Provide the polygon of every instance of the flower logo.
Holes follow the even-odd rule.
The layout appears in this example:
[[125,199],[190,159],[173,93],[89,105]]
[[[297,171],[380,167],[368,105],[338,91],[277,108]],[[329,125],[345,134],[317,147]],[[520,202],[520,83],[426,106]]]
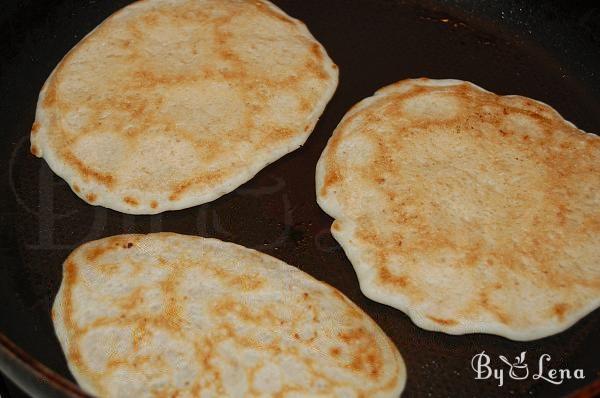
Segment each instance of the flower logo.
[[500,355],[499,359],[510,367],[509,374],[510,377],[515,380],[521,380],[526,379],[529,375],[529,371],[528,366],[525,362],[525,357],[526,353],[524,350],[520,355],[515,357],[515,362],[511,364],[508,360],[504,355]]

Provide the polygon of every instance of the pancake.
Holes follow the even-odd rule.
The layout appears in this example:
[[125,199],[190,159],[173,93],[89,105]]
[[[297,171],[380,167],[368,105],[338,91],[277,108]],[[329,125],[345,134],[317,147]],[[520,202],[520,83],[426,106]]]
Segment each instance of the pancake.
[[86,243],[75,250],[64,263],[62,283],[53,306],[54,327],[70,368],[77,381],[89,393],[104,397],[397,397],[405,385],[406,374],[403,360],[395,346],[374,321],[336,289],[277,259],[250,249],[217,240],[167,233],[145,235],[121,235]]
[[31,153],[45,159],[52,170],[66,181],[77,195],[87,202],[131,214],[151,214],[185,208],[211,201],[241,185],[270,163],[301,146],[310,134],[337,86],[338,71],[324,49],[313,37],[302,22],[290,17],[269,2],[260,0],[146,0],[133,3],[108,18],[70,51],[51,74],[40,93],[35,120],[31,133]]
[[531,340],[561,332],[598,307],[600,300],[600,137],[578,130],[548,105],[520,96],[498,96],[470,83],[453,80],[416,79],[401,81],[377,91],[375,95],[360,102],[347,113],[331,137],[317,165],[316,179],[318,203],[334,220],[330,231],[346,252],[358,276],[362,292],[371,299],[401,309],[421,328],[455,334],[480,332],[500,335],[515,340]]

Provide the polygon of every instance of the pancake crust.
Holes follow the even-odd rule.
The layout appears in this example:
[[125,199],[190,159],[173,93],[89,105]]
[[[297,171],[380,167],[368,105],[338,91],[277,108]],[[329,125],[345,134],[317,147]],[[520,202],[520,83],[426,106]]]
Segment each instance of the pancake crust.
[[453,80],[416,79],[402,81],[384,88],[351,109],[334,132],[318,163],[316,176],[317,198],[322,209],[334,218],[332,234],[344,249],[358,276],[363,293],[370,298],[402,310],[421,328],[455,334],[481,332],[501,335],[516,340],[531,340],[561,332],[600,305],[600,137],[579,130],[547,105],[521,96],[498,96],[470,83]]
[[324,49],[313,37],[302,22],[290,17],[269,2],[260,0],[146,0],[134,3],[111,16],[86,37],[64,57],[42,88],[31,133],[31,152],[38,157],[44,157],[53,171],[67,181],[75,193],[86,202],[133,214],[151,214],[194,206],[216,199],[252,178],[261,168],[303,145],[337,87],[338,71]]
[[397,398],[405,385],[406,373],[404,363],[397,349],[376,323],[340,292],[303,272],[272,257],[237,245],[216,240],[168,233],[145,235],[120,235],[91,242],[78,247],[64,262],[63,281],[53,306],[53,318],[55,329],[73,375],[86,392],[105,397],[388,397]]

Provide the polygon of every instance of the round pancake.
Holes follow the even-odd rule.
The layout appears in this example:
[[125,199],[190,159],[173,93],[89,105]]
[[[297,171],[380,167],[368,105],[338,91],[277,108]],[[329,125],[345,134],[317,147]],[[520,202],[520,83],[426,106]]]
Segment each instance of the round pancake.
[[516,340],[531,340],[561,332],[600,305],[600,137],[579,130],[547,105],[521,96],[498,96],[470,83],[453,80],[418,79],[401,81],[380,90],[351,109],[334,132],[318,163],[316,177],[318,203],[334,220],[331,233],[344,249],[358,276],[363,293],[370,298],[402,310],[421,328],[454,334],[481,332],[501,335]]
[[405,366],[397,349],[376,323],[340,292],[303,272],[272,257],[237,245],[216,240],[168,233],[145,235],[120,235],[91,242],[78,247],[64,262],[63,281],[53,306],[53,318],[55,329],[73,375],[86,392],[105,397],[358,397],[398,397],[404,386],[406,377]]
[[338,69],[303,23],[290,17],[266,0],[147,0],[134,3],[111,16],[73,48],[54,70],[41,91],[31,135],[31,152],[38,157],[44,157],[53,171],[67,181],[76,194],[89,203],[132,214],[151,214],[190,207],[213,200],[246,182],[265,166],[303,145],[337,87]]

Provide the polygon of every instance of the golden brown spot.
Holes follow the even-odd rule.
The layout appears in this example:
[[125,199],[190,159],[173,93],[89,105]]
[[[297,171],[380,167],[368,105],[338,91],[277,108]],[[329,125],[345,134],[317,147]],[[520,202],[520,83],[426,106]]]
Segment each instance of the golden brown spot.
[[124,202],[132,206],[138,206],[139,202],[137,199],[129,196],[125,196],[123,199]]
[[[303,112],[309,112],[312,106],[312,104],[307,100],[304,99],[300,101],[300,110]],[[310,124],[305,127],[305,131],[308,131],[309,127],[310,129]]]
[[120,300],[119,306],[123,311],[128,312],[144,302],[144,298],[142,289],[136,288],[132,293]]
[[225,299],[216,303],[213,307],[213,313],[221,315],[226,314],[232,314],[247,322],[255,323],[264,322],[265,320],[274,321],[274,318],[270,311],[266,310],[262,313],[258,314],[252,312],[251,308],[244,304],[231,299]]
[[[195,75],[183,74],[177,75],[167,74],[161,75],[151,71],[145,70],[140,70],[135,73],[135,77],[142,87],[153,87],[159,85],[172,86],[187,82],[192,82],[198,79]],[[143,102],[137,103],[126,102],[121,105],[133,115],[142,115],[146,105]]]
[[[220,57],[226,60],[233,61],[237,61],[239,60],[237,55],[232,51],[227,49],[223,48],[219,50],[219,53]],[[223,71],[223,73],[238,73],[240,72]],[[232,75],[228,75],[228,76],[233,77]]]
[[40,125],[40,123],[36,121],[36,122],[33,123],[31,130],[31,134],[35,135],[39,131]]
[[476,266],[479,262],[481,254],[481,244],[480,242],[476,242],[476,243],[467,249],[467,254],[465,258],[465,265],[468,266]]
[[555,305],[554,304],[553,310],[554,314],[561,320],[565,319],[564,318],[564,315],[569,306],[569,305],[564,303],[560,303]]
[[332,224],[331,228],[333,228],[331,229],[338,232],[341,231],[341,223],[339,221],[335,220]]
[[361,327],[350,331],[338,333],[338,335],[352,351],[352,362],[346,366],[356,371],[361,371],[365,370],[367,374],[370,378],[375,378],[380,374],[380,370],[383,365],[381,356],[378,351],[378,348],[373,336],[365,332],[365,330]]
[[208,184],[221,178],[225,173],[221,171],[214,171],[209,174],[204,174],[197,177],[191,179],[180,184],[174,189],[169,197],[169,201],[176,201],[182,194],[193,186],[199,184]]
[[[64,265],[64,277],[63,275],[65,289],[63,305],[63,312],[65,325],[68,330],[74,331],[77,337],[79,334],[79,328],[73,319],[72,290],[74,286],[78,283],[77,269],[74,263],[68,258]],[[73,344],[69,351],[69,356],[71,361],[78,366],[82,366],[83,365],[80,352],[76,344]]]
[[358,341],[366,337],[366,335],[365,331],[362,327],[346,332],[342,332],[338,333],[338,335],[345,343],[350,344],[354,342]]
[[107,368],[111,370],[113,370],[117,368],[123,366],[127,364],[127,361],[123,359],[119,359],[111,358],[107,363]]
[[113,250],[113,247],[109,245],[96,245],[89,249],[86,254],[86,257],[88,261],[92,262],[96,261],[96,260],[107,252]]
[[349,366],[352,370],[357,371],[359,371],[363,369],[363,362],[361,356],[358,354],[354,356],[352,361]]
[[79,192],[81,191],[79,186],[76,184],[74,184],[73,187],[73,191],[77,193],[81,193]]
[[93,193],[89,193],[85,196],[87,200],[87,201],[91,203],[95,202],[97,198],[97,195]]
[[380,372],[381,364],[378,362],[380,361],[379,357],[372,352],[368,354],[367,355],[367,363],[369,370],[369,375],[374,378],[378,376]]
[[39,156],[40,153],[39,150],[36,145],[32,144],[30,149],[31,153],[35,156]]
[[116,273],[119,269],[119,265],[111,263],[106,263],[108,264],[102,264],[100,267],[100,271],[105,274],[110,275],[112,275]]
[[55,104],[56,100],[56,91],[55,84],[51,83],[48,88],[46,95],[43,101],[44,108],[45,107],[51,107]]
[[273,132],[273,136],[279,139],[290,137],[294,135],[294,131],[290,129],[286,128],[275,128],[271,131]]
[[341,177],[338,171],[336,170],[332,170],[331,172],[326,175],[325,180],[320,191],[321,195],[324,196],[327,194],[327,190],[333,185],[340,181]]
[[379,235],[371,228],[362,228],[364,229],[359,229],[356,235],[359,240],[369,245],[380,246],[383,242]]
[[441,325],[448,326],[452,326],[457,324],[459,323],[455,320],[451,319],[446,319],[434,317],[427,315],[427,318]]
[[83,363],[81,355],[79,349],[74,346],[69,350],[70,361],[80,367],[84,366]]
[[329,79],[329,76],[322,66],[316,63],[311,61],[307,61],[305,65],[306,69],[307,69],[313,73],[318,79],[325,80]]
[[155,14],[148,14],[144,16],[143,15],[142,20],[146,25],[151,26],[156,26],[158,22],[158,16]]
[[215,33],[215,41],[219,46],[219,51],[221,51],[222,47],[226,45],[228,41],[231,37],[232,36],[230,32],[226,32],[219,30]]
[[338,357],[340,355],[341,351],[339,347],[334,347],[330,349],[330,354],[334,357]]
[[138,320],[135,327],[133,331],[133,349],[136,353],[143,345],[144,341],[148,340],[150,334],[147,328],[148,320],[145,318]]
[[248,291],[255,290],[261,287],[265,282],[258,276],[254,277],[249,275],[240,275],[242,276],[237,276],[229,280],[229,285],[237,289],[244,291]]
[[99,172],[92,169],[86,165],[79,159],[69,152],[63,154],[65,160],[79,170],[79,171],[86,180],[91,178],[104,185],[111,187],[114,182],[114,178],[111,174],[103,173]]
[[310,49],[313,55],[320,61],[322,61],[323,57],[322,51],[320,45],[316,43],[313,43]]
[[150,203],[151,208],[155,209],[159,206],[158,205],[157,201],[153,200]]
[[383,267],[378,270],[378,275],[380,280],[385,284],[394,285],[401,288],[406,287],[408,283],[408,279],[404,276],[398,276],[391,273],[387,267]]
[[492,313],[501,323],[506,324],[510,324],[510,318],[496,305],[490,303],[487,294],[484,292],[480,292],[480,302],[483,308]]

